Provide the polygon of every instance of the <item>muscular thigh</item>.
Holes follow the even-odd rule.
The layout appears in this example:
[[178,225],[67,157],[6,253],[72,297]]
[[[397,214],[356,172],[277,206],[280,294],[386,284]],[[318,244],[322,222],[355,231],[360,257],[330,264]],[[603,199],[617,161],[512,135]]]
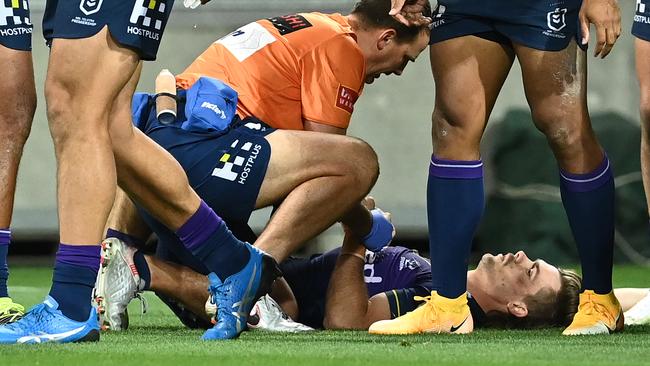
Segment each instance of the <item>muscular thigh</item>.
[[467,36],[436,43],[430,46],[431,67],[435,83],[435,103],[432,134],[435,154],[441,158],[464,160],[472,160],[478,158],[478,146],[490,114],[513,62],[513,53],[509,47],[499,43],[473,36]]
[[75,98],[74,108],[81,112],[91,116],[95,115],[108,116],[114,101],[133,75],[139,63],[139,57],[134,51],[117,45],[106,28],[92,37],[79,39],[55,39],[52,43],[46,81],[46,95],[50,104],[49,97],[64,98]]
[[564,130],[568,131],[583,128],[589,124],[587,111],[586,94],[586,53],[578,47],[575,42],[571,42],[564,50],[553,52],[538,50],[519,45],[514,46],[522,71],[525,92],[534,121],[539,129],[546,133],[555,133],[550,130]]
[[32,59],[31,51],[14,50],[0,45],[0,68],[6,70],[3,74],[3,88],[0,92],[0,109],[2,112],[2,117],[7,117],[7,123],[17,123],[16,118],[29,118],[31,123],[31,117],[35,107],[36,99]]
[[281,201],[295,188],[302,183],[315,178],[326,176],[332,176],[349,174],[351,169],[364,169],[363,165],[369,153],[374,154],[365,142],[348,136],[306,131],[277,130],[266,137],[271,147],[272,154],[256,205],[258,208],[272,205]]

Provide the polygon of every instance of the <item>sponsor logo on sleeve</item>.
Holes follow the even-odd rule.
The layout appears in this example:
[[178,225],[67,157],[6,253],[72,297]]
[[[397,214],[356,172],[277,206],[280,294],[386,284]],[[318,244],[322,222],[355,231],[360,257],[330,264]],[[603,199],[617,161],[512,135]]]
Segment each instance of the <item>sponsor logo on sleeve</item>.
[[336,106],[350,113],[353,113],[354,105],[359,97],[359,93],[350,88],[346,87],[342,85],[339,85],[336,101]]

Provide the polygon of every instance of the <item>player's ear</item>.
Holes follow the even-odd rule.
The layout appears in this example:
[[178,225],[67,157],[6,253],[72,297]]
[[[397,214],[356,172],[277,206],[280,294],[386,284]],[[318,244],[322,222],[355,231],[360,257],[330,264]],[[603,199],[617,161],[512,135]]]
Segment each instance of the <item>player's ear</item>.
[[380,36],[377,43],[378,50],[383,50],[390,45],[395,42],[396,36],[396,31],[393,29],[386,29],[380,33]]
[[521,318],[525,317],[528,315],[528,311],[527,306],[523,301],[512,301],[507,304],[507,306],[508,312],[516,317]]

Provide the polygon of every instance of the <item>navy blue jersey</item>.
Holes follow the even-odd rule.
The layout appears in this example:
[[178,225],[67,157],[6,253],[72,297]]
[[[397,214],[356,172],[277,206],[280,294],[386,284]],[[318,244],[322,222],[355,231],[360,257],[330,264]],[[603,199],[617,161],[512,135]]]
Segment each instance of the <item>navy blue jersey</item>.
[[[430,294],[431,288],[431,267],[429,262],[414,251],[403,247],[388,247],[377,253],[367,252],[364,268],[364,277],[367,287],[369,297],[385,292],[389,298],[392,316],[397,317],[416,308],[418,304],[413,300],[413,296],[426,296]],[[300,313],[298,321],[315,328],[321,328],[324,316],[327,288],[341,248],[337,248],[326,253],[313,256],[307,259],[291,258],[280,264],[284,277],[292,289],[296,297]]]
[[558,51],[566,48],[570,40],[580,40],[578,14],[583,0],[540,0],[532,1],[498,0],[479,1],[473,0],[438,0],[438,6],[433,14],[433,19],[430,42],[431,44],[459,37],[473,35],[494,41],[508,44],[513,42],[528,47],[548,51]]
[[0,0],[0,45],[16,50],[31,51],[31,38],[33,30],[33,26],[30,17],[29,1],[25,0]]
[[84,0],[79,1],[63,0],[47,0],[43,21],[43,34],[49,45],[54,38],[70,39],[91,37],[107,26],[111,35],[119,45],[133,49],[144,60],[154,60],[156,56],[174,1],[174,0]]
[[650,0],[636,0],[636,13],[634,17],[634,22],[632,28],[632,34],[637,37],[646,41],[650,41]]

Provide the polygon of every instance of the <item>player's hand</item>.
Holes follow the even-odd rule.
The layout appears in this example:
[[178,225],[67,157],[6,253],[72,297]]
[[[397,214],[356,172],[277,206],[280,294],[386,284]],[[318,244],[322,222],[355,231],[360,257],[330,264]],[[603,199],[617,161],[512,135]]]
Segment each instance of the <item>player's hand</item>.
[[432,20],[423,14],[424,7],[428,2],[428,0],[391,0],[391,9],[389,13],[393,17],[400,22],[408,26],[420,26],[430,24]]
[[187,8],[194,9],[201,5],[208,3],[211,0],[184,0],[184,6]]
[[621,33],[621,19],[620,10],[617,0],[584,0],[581,7],[579,15],[580,26],[582,31],[582,44],[588,44],[590,33],[590,24],[595,24],[597,43],[594,52],[594,56],[602,58],[606,57],[611,51],[614,45]]

